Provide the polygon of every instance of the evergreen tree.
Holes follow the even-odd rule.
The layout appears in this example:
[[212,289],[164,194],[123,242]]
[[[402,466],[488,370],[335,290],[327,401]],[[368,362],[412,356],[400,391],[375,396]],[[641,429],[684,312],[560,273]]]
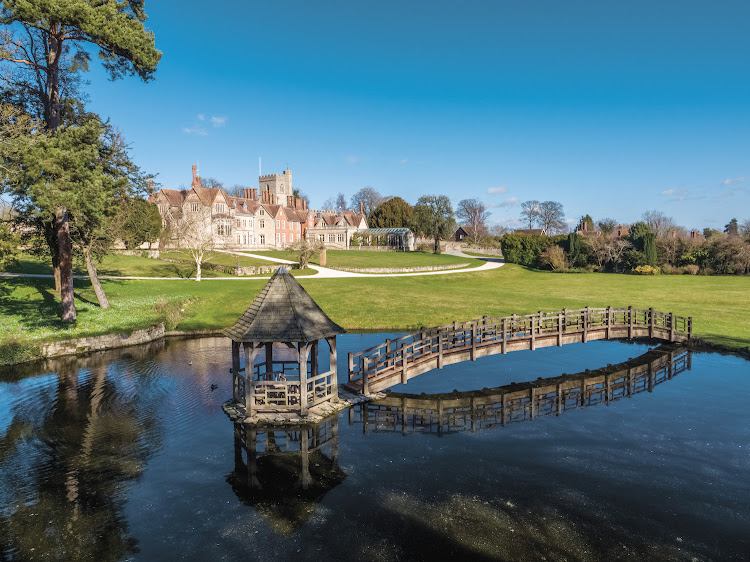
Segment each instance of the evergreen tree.
[[411,205],[399,197],[394,197],[381,204],[374,210],[370,216],[368,224],[371,228],[389,228],[408,227],[412,221],[414,211]]
[[[144,7],[144,0],[76,0],[52,1],[4,0],[0,8],[0,23],[8,25],[0,43],[0,59],[28,70],[32,77],[27,83],[36,86],[40,111],[49,132],[53,134],[63,125],[62,112],[65,100],[61,96],[61,85],[66,77],[88,69],[92,51],[96,51],[105,68],[113,79],[129,74],[136,75],[145,81],[151,79],[162,53],[154,48],[154,34],[146,29],[144,23],[147,18]],[[55,247],[51,249],[54,265],[58,265],[62,306],[62,320],[68,322],[75,321],[76,316],[73,292],[72,265],[72,242],[70,237],[69,208],[59,206],[52,210],[53,217],[43,219],[52,235],[48,237]],[[50,187],[52,191],[61,191],[57,187]]]
[[649,232],[643,236],[643,252],[645,256],[646,264],[652,267],[657,267],[657,253],[656,238],[653,233]]

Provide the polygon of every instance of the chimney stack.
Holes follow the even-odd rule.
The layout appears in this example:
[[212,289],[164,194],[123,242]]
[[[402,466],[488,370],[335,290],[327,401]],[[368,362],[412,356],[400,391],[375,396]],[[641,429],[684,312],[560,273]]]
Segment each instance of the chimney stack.
[[149,179],[148,183],[149,187],[148,189],[150,194],[151,193],[153,192],[153,179]]
[[302,202],[302,206],[303,210],[306,210],[307,209],[306,205],[307,203],[305,199],[303,199]]
[[197,178],[197,165],[193,164],[195,165],[192,165],[192,178],[193,182],[195,182]]
[[359,209],[360,209],[359,213],[360,215],[364,215],[363,206],[362,202],[360,202],[359,205]]

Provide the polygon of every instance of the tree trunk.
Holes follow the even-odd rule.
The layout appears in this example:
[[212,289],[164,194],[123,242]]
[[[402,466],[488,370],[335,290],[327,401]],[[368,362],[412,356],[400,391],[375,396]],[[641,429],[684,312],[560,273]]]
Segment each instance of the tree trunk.
[[108,300],[101,286],[93,259],[89,247],[84,250],[87,271],[90,279],[100,306],[100,307],[105,309],[110,307]]
[[50,30],[48,43],[47,64],[47,97],[48,101],[46,109],[46,121],[48,129],[53,133],[61,124],[61,116],[59,90],[59,62],[62,50],[62,45],[58,38],[60,30],[60,25],[55,23],[50,25]]
[[76,318],[76,313],[74,299],[72,264],[72,244],[69,227],[67,210],[61,207],[57,211],[56,218],[56,228],[58,235],[58,249],[61,291],[62,311],[61,318],[63,322],[75,322]]
[[196,272],[196,281],[200,282],[201,280],[201,264],[202,260],[196,260],[197,271]]

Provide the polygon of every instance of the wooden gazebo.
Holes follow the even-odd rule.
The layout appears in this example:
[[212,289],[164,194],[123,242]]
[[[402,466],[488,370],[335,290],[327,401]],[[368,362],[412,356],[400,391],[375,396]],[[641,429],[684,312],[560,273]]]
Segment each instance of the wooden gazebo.
[[[246,418],[263,411],[296,411],[303,415],[307,414],[308,408],[332,399],[338,400],[336,335],[346,332],[325,314],[287,269],[281,266],[236,323],[223,333],[232,340],[233,399],[238,407],[244,406]],[[330,349],[330,370],[319,374],[318,348],[320,339],[325,339]],[[244,349],[244,365],[241,360],[241,345]]]

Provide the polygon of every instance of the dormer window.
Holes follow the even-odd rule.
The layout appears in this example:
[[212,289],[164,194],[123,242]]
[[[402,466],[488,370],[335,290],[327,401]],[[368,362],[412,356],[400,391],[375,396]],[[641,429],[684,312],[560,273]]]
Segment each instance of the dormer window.
[[197,204],[199,203],[191,203],[190,206],[190,211],[193,212],[198,212],[199,205]]
[[265,214],[264,209],[261,208],[260,211],[260,215],[264,215]]
[[223,203],[217,203],[216,206],[216,212],[219,213],[224,213],[225,211],[225,207]]

